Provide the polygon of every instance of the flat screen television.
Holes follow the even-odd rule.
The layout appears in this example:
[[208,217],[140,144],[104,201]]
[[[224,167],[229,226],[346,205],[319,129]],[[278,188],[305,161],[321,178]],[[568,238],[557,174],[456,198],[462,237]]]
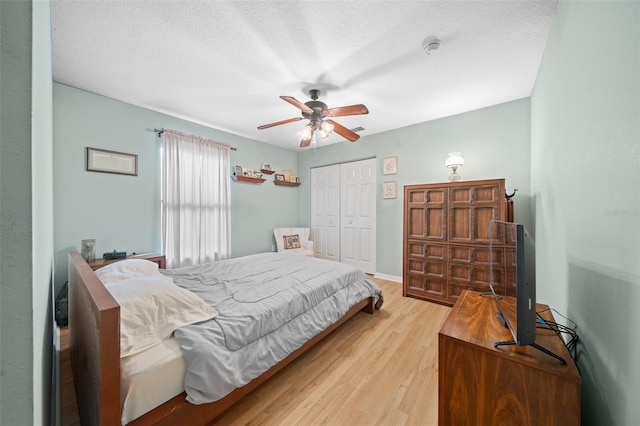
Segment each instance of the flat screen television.
[[[536,289],[535,244],[531,235],[522,224],[492,220],[489,225],[490,238],[490,261],[491,291],[495,297],[499,308],[498,317],[511,332],[513,339],[494,343],[496,347],[506,345],[532,346],[566,363],[562,358],[535,343],[538,321],[536,309]],[[515,314],[510,306],[503,303],[501,293],[512,294],[512,288],[508,288],[503,291],[497,291],[494,285],[498,271],[494,270],[495,266],[505,264],[501,262],[502,256],[506,256],[506,268],[502,273],[507,273],[506,286],[515,286]],[[499,255],[499,259],[493,258]]]

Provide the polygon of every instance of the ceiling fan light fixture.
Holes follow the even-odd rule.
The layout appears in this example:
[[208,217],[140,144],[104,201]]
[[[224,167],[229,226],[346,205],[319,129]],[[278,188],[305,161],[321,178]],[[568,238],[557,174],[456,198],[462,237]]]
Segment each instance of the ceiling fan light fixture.
[[312,130],[313,130],[310,124],[306,124],[297,134],[297,136],[301,142],[303,140],[307,140],[311,139],[312,134]]
[[321,137],[323,139],[327,137],[333,132],[334,128],[333,124],[329,122],[325,121],[323,121],[320,127],[319,133]]

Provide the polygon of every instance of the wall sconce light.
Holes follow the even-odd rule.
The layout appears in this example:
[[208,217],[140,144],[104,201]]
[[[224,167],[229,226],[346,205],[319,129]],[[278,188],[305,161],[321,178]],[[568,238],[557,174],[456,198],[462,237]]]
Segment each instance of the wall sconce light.
[[445,162],[446,167],[450,168],[452,172],[449,176],[449,181],[458,181],[462,178],[457,172],[458,167],[464,166],[464,159],[462,156],[461,152],[452,152],[448,154],[448,157]]

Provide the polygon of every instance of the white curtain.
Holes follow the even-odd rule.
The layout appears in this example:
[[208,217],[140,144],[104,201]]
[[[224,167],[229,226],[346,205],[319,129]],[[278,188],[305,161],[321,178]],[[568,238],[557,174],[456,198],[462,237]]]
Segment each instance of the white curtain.
[[170,130],[164,130],[162,138],[162,242],[168,268],[174,268],[228,258],[230,254],[230,146],[210,140]]

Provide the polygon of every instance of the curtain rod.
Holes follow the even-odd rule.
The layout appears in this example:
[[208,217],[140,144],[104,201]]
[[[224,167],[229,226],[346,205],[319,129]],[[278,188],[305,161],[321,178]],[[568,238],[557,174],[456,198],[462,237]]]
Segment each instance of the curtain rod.
[[[159,129],[155,128],[153,130],[159,137],[164,133],[165,129],[163,128]],[[237,148],[233,147],[230,147],[231,150],[236,151],[237,151]]]

